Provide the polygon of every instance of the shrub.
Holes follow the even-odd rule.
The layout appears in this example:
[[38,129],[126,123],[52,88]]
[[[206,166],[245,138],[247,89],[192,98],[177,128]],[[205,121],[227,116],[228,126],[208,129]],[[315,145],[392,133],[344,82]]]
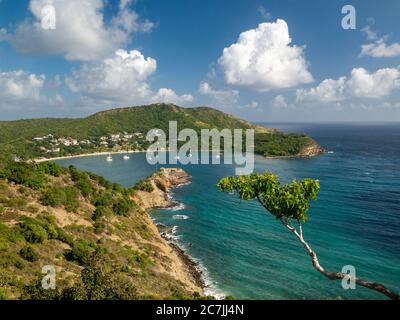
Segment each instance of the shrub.
[[43,162],[39,164],[38,163],[37,168],[38,170],[46,174],[48,174],[55,177],[59,177],[60,176],[62,172],[62,168],[55,163],[53,162]]
[[55,207],[60,206],[66,201],[66,196],[64,190],[60,188],[56,188],[52,187],[52,188],[47,189],[43,194],[40,200],[43,205]]
[[0,250],[8,247],[10,243],[15,243],[24,239],[20,231],[21,231],[19,227],[9,227],[5,225],[0,223]]
[[75,187],[55,188],[53,187],[46,190],[43,194],[40,200],[42,204],[47,206],[58,207],[64,205],[67,211],[75,211],[79,206],[78,198],[79,192]]
[[2,176],[10,181],[11,181],[17,184],[23,184],[32,177],[32,172],[34,172],[34,168],[33,166],[26,163],[22,163],[12,162],[6,166],[2,172]]
[[138,181],[134,187],[134,190],[138,190],[148,192],[152,192],[154,189],[153,185],[148,181],[142,179]]
[[80,264],[81,265],[85,265],[89,263],[92,255],[95,250],[96,246],[95,244],[89,241],[85,240],[80,240],[74,244],[72,249],[68,251],[65,255],[66,259],[70,261],[74,261]]
[[79,195],[79,192],[76,188],[72,187],[67,187],[64,189],[65,195],[65,202],[63,203],[67,211],[75,212],[78,209],[79,205],[78,199]]
[[69,246],[73,246],[74,242],[74,238],[70,235],[68,234],[63,230],[59,228],[57,230],[58,235],[57,240],[58,240],[65,243],[71,245]]
[[82,176],[75,184],[77,188],[81,191],[82,195],[85,197],[89,196],[93,190],[93,187],[91,182],[86,176]]
[[102,206],[97,206],[92,217],[93,220],[96,221],[102,217],[111,214],[111,212],[110,208]]
[[42,287],[42,282],[41,284],[42,276],[40,276],[36,284],[32,285],[24,286],[22,289],[22,296],[21,298],[25,300],[43,300],[47,301],[54,300],[58,300],[61,298],[61,294],[58,288],[55,289],[57,290],[47,290]]
[[25,221],[20,224],[21,232],[27,242],[32,243],[42,243],[48,239],[48,235],[46,231],[41,225],[34,223],[30,221]]
[[114,183],[113,186],[113,190],[117,192],[118,193],[123,193],[125,188],[120,185],[121,184]]
[[45,177],[42,172],[39,171],[34,164],[32,164],[21,162],[10,162],[2,171],[1,176],[6,179],[17,184],[22,184],[34,189],[38,189],[42,187],[45,181]]
[[0,301],[3,300],[7,300],[7,296],[5,292],[5,289],[1,288],[0,289]]
[[100,234],[104,231],[106,226],[105,225],[104,223],[100,221],[96,221],[94,224],[94,230],[96,234]]
[[25,209],[26,205],[27,205],[27,201],[25,198],[21,197],[16,197],[9,199],[7,203],[7,206],[11,208],[21,209]]
[[79,175],[79,173],[77,169],[72,165],[71,164],[68,168],[69,174],[70,172],[71,178],[74,182],[75,181],[78,179]]
[[118,215],[125,216],[127,216],[132,208],[133,208],[135,204],[133,201],[126,197],[122,197],[118,199],[117,199],[113,205],[113,212]]
[[30,246],[26,246],[19,251],[20,256],[26,260],[30,262],[34,262],[38,260],[39,258],[39,254]]
[[112,204],[112,200],[113,202],[112,195],[112,194],[108,192],[105,192],[101,194],[96,196],[93,200],[92,202],[96,207],[101,206],[105,207],[113,205]]

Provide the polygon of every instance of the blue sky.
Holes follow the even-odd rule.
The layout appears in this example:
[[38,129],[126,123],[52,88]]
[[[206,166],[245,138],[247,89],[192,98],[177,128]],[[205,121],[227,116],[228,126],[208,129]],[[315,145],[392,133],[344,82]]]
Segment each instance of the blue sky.
[[[101,0],[0,0],[0,119],[61,116],[66,117],[84,116],[104,109],[157,102],[171,102],[184,106],[209,105],[229,113],[255,121],[400,121],[400,2],[395,0],[375,1],[294,1],[220,0],[216,1],[172,0],[105,1]],[[344,30],[341,26],[342,8],[347,3],[356,8],[356,30]],[[42,8],[48,5],[55,9],[55,30],[42,29]]]

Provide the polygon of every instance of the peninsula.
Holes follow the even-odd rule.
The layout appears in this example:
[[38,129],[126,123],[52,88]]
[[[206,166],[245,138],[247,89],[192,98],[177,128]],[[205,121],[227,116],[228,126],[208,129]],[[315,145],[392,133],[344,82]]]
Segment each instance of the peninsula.
[[161,104],[107,110],[85,118],[75,119],[37,119],[0,122],[0,160],[6,158],[14,160],[47,159],[98,153],[145,151],[150,143],[145,139],[148,131],[155,128],[168,131],[169,121],[177,121],[179,130],[189,127],[199,133],[201,129],[255,129],[254,146],[255,153],[269,157],[309,157],[325,152],[316,141],[304,134],[298,133],[283,133],[277,130],[256,125],[209,107],[184,108],[171,104]]

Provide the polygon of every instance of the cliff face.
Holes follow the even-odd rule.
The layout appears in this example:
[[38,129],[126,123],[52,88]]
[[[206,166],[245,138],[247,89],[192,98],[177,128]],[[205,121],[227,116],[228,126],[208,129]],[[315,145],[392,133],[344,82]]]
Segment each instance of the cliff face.
[[[172,205],[166,193],[171,187],[187,182],[188,176],[181,170],[168,169],[156,174],[149,180],[154,186],[153,192],[136,192],[134,196],[136,203],[126,198],[131,191],[106,181],[102,178],[73,170],[62,169],[59,174],[42,174],[46,164],[35,165],[30,164],[29,180],[23,184],[13,181],[13,175],[4,180],[4,174],[0,173],[0,211],[0,298],[15,299],[111,299],[190,298],[203,292],[198,274],[185,255],[161,237],[160,233],[146,209]],[[56,289],[48,291],[40,288],[42,266],[53,265],[56,271]],[[30,187],[37,178],[30,173],[39,171],[43,179],[40,186]],[[14,168],[12,174],[19,170]]]
[[168,191],[172,188],[181,185],[189,183],[190,177],[184,170],[177,168],[162,168],[146,180],[150,182],[154,190],[150,192],[142,191],[137,191],[134,197],[134,199],[139,205],[145,209],[154,208],[167,208],[173,205],[173,202],[168,195]]

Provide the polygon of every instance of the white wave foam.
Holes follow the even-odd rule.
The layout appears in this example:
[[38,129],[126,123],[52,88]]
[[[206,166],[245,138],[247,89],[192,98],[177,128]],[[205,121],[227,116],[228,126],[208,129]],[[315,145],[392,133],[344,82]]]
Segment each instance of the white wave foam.
[[177,204],[172,207],[166,209],[172,211],[177,211],[184,210],[186,208],[184,204],[182,203],[175,203]]
[[[200,260],[191,256],[192,259],[197,263],[197,267],[196,267],[201,274],[204,282],[204,294],[207,296],[212,296],[216,298],[217,300],[221,300],[225,299],[226,295],[225,293],[218,288],[216,280],[215,282],[210,275],[209,271],[207,269]],[[185,252],[187,252],[186,249]]]
[[186,186],[192,183],[191,182],[191,181],[184,183],[174,186],[175,189],[180,188],[184,186]]
[[179,220],[185,220],[189,219],[189,216],[185,215],[175,215],[171,218]]
[[178,226],[173,226],[172,228],[167,230],[163,232],[162,231],[162,236],[168,241],[170,242],[177,243],[181,236],[177,235]]

